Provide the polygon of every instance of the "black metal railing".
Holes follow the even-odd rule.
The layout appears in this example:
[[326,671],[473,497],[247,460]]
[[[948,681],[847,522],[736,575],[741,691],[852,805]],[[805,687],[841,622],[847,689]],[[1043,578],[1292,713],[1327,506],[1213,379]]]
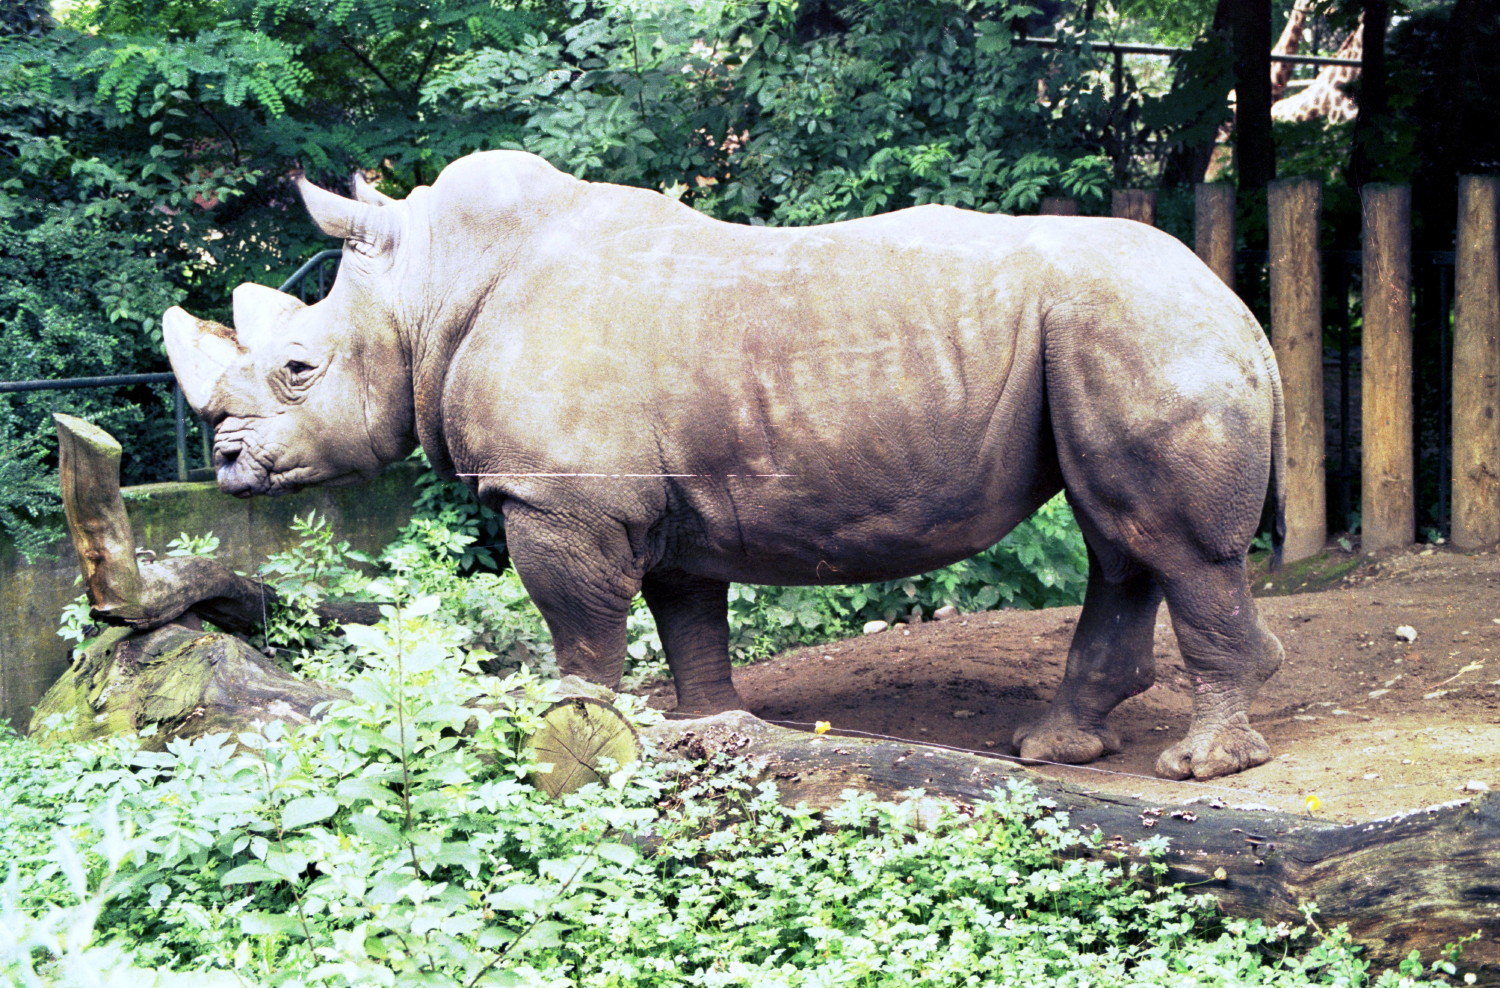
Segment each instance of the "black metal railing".
[[[187,444],[187,405],[180,387],[171,371],[47,380],[0,381],[0,394],[60,390],[89,389],[171,383],[176,440],[176,472],[178,480],[187,480],[189,475]],[[331,249],[317,253],[294,272],[278,289],[284,293],[295,293],[303,302],[312,302],[325,297],[336,274],[341,250]],[[203,466],[212,466],[206,435],[203,444]]]

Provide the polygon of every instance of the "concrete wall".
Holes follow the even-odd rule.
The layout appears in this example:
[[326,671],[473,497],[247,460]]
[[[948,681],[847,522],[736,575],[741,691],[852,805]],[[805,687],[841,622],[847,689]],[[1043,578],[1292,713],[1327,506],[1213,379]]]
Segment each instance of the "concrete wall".
[[[287,497],[242,500],[220,493],[213,483],[167,483],[125,488],[126,503],[137,545],[165,556],[167,542],[183,533],[197,536],[211,532],[221,540],[217,558],[241,572],[253,573],[269,554],[293,547],[298,541],[290,529],[293,518],[315,511],[328,517],[338,537],[366,553],[385,547],[410,517],[417,469],[401,463],[370,484],[357,487],[307,490]],[[27,564],[7,538],[0,537],[0,716],[24,731],[33,707],[69,664],[71,644],[56,636],[60,610],[83,591],[74,581],[80,573],[70,541],[65,537],[55,547],[54,557]]]

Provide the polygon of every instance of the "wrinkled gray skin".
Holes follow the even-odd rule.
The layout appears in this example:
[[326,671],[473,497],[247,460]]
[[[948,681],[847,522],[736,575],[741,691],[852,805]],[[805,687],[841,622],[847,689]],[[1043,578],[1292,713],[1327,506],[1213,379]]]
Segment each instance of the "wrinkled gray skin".
[[655,616],[684,711],[741,708],[727,659],[726,585],[842,583],[896,578],[956,562],[992,544],[1062,488],[1089,543],[1088,591],[1062,683],[1047,714],[1015,736],[1023,757],[1081,763],[1118,748],[1107,712],[1152,683],[1154,615],[1165,598],[1197,696],[1188,735],[1160,756],[1157,772],[1171,778],[1222,776],[1267,761],[1270,750],[1246,718],[1252,696],[1281,663],[1282,647],[1261,623],[1246,583],[1245,553],[1282,456],[1280,381],[1262,332],[1241,303],[1178,241],[1139,223],[1101,219],[993,216],[935,206],[801,230],[721,224],[654,192],[578,181],[521,152],[489,152],[462,159],[399,202],[356,183],[357,202],[302,184],[307,207],[325,233],[346,239],[343,263],[330,296],[310,307],[258,285],[235,291],[235,331],[171,309],[164,319],[172,362],[189,400],[213,428],[219,486],[241,497],[369,477],[420,443],[440,474],[463,477],[483,503],[503,512],[513,563],[552,631],[561,670],[612,686],[622,673],[627,606],[641,591]]

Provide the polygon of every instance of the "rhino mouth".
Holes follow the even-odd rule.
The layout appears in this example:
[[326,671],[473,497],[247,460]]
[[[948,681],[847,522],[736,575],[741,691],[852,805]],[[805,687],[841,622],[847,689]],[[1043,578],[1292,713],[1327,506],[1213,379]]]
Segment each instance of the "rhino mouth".
[[285,486],[277,481],[269,465],[269,459],[262,450],[256,449],[253,444],[242,438],[220,438],[214,443],[213,457],[217,483],[222,492],[244,498],[259,495],[273,495],[287,492]]

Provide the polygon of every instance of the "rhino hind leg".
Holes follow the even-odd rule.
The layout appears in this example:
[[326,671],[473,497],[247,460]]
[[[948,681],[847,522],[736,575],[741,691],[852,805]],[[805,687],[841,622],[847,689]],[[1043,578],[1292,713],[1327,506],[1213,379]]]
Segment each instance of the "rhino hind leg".
[[1091,544],[1089,548],[1089,578],[1083,610],[1070,648],[1064,677],[1047,712],[1037,721],[1018,730],[1013,740],[1023,759],[1075,764],[1090,761],[1121,749],[1119,737],[1105,723],[1107,715],[1119,702],[1152,686],[1155,676],[1153,649],[1155,621],[1163,593],[1158,581],[1149,571],[1125,565],[1107,568]]
[[1203,567],[1188,575],[1167,581],[1166,594],[1174,628],[1193,689],[1193,714],[1186,738],[1164,751],[1156,763],[1156,774],[1171,779],[1213,778],[1267,762],[1271,756],[1269,745],[1249,723],[1249,706],[1260,687],[1280,666],[1284,655],[1280,642],[1264,627],[1250,593],[1242,559]]
[[642,593],[655,619],[675,685],[679,712],[706,714],[746,708],[732,682],[728,651],[729,635],[727,605],[728,582],[693,576],[676,570],[650,572],[642,579]]
[[[1282,646],[1262,623],[1248,585],[1246,554],[1263,507],[1272,450],[1273,396],[1264,379],[1240,385],[1228,378],[1230,363],[1209,346],[1201,353],[1185,342],[1173,353],[1195,372],[1164,376],[1152,370],[1162,358],[1154,351],[1139,355],[1139,367],[1129,374],[1113,373],[1099,349],[1059,346],[1048,387],[1059,460],[1070,501],[1092,551],[1090,585],[1074,651],[1085,653],[1098,641],[1115,643],[1112,659],[1070,661],[1059,713],[1049,715],[1055,724],[1081,720],[1066,707],[1087,691],[1090,670],[1121,676],[1118,696],[1140,684],[1130,682],[1132,634],[1111,616],[1133,580],[1150,579],[1166,600],[1192,693],[1193,713],[1184,739],[1159,756],[1155,771],[1168,778],[1215,778],[1262,764],[1271,757],[1267,743],[1249,724],[1249,708],[1259,689],[1281,664]],[[1095,686],[1092,696],[1097,707],[1110,693]],[[1147,635],[1144,612],[1138,612],[1137,633]],[[1119,586],[1097,590],[1096,570],[1105,583]]]

